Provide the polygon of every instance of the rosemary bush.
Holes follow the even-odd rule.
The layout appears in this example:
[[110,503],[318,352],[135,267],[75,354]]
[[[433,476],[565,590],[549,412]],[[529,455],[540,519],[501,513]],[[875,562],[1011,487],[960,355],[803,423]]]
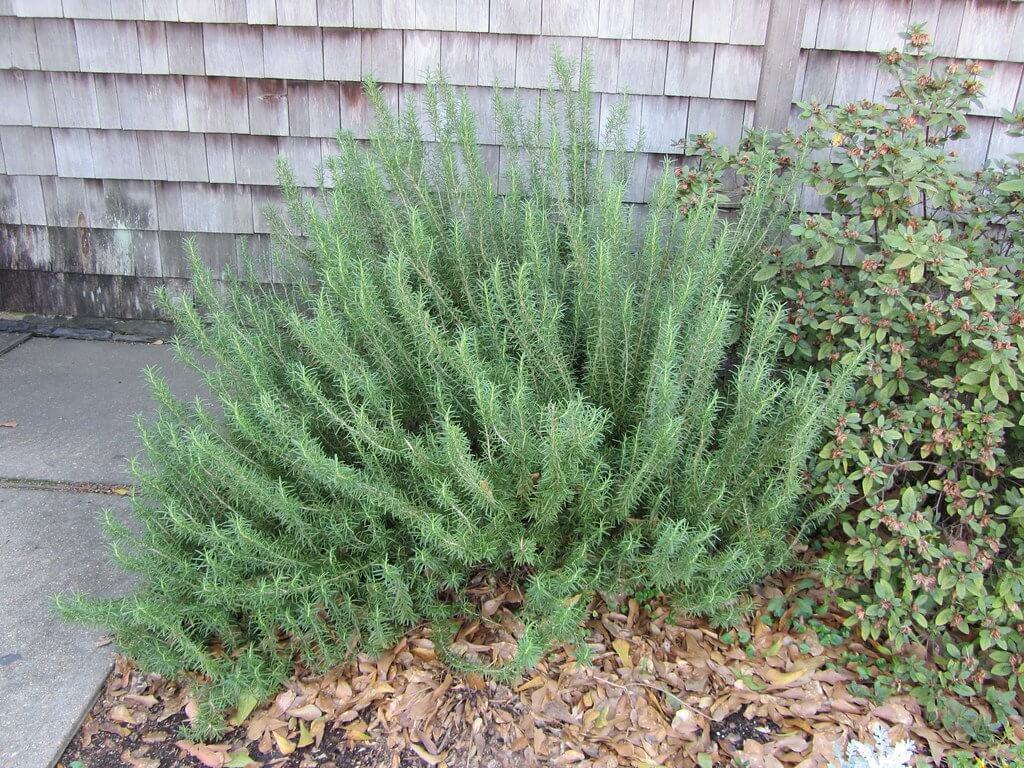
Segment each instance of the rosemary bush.
[[[444,647],[455,620],[480,612],[465,596],[468,581],[484,573],[521,585],[524,595],[516,654],[487,670],[506,677],[534,664],[556,640],[587,650],[582,622],[594,591],[653,587],[675,596],[681,610],[725,619],[742,609],[742,590],[788,562],[792,542],[817,519],[802,503],[804,471],[825,423],[835,418],[843,384],[827,392],[816,374],[778,376],[774,367],[781,340],[779,305],[759,294],[745,311],[730,298],[750,293],[731,268],[752,263],[779,197],[768,189],[751,199],[735,226],[719,220],[713,198],[680,214],[671,173],[664,173],[643,219],[623,203],[628,151],[598,151],[590,117],[589,72],[558,64],[560,85],[530,113],[496,95],[496,108],[509,158],[501,197],[483,167],[470,108],[440,81],[427,88],[424,113],[436,142],[428,144],[413,109],[393,115],[370,83],[378,123],[367,148],[342,134],[317,196],[302,194],[281,167],[289,220],[275,222],[274,245],[283,266],[294,265],[296,281],[283,293],[243,280],[221,290],[194,253],[194,298],[172,303],[181,357],[202,372],[220,408],[178,402],[152,374],[160,418],[142,431],[149,463],[137,469],[139,535],[108,519],[118,563],[141,576],[136,592],[119,599],[66,598],[60,602],[68,617],[111,627],[123,650],[157,673],[195,676],[205,691],[200,728],[214,730],[218,712],[243,696],[267,696],[298,660],[318,669],[347,659],[354,650],[378,652],[419,621],[433,621],[440,649],[455,666],[483,666]],[[621,109],[609,128],[610,142],[624,148]]]

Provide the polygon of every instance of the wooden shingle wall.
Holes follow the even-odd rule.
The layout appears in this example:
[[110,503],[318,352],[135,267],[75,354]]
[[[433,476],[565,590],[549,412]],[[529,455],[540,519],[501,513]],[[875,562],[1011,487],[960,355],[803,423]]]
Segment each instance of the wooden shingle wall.
[[[621,91],[627,91],[630,120],[645,131],[647,150],[638,164],[629,196],[642,201],[677,138],[713,130],[721,140],[734,145],[752,116],[770,0],[0,0],[0,309],[58,314],[148,316],[155,312],[150,293],[155,284],[180,285],[184,276],[181,236],[194,233],[205,259],[224,273],[236,270],[242,247],[259,254],[268,248],[261,207],[276,202],[274,162],[279,153],[291,160],[301,184],[314,184],[314,168],[329,151],[339,126],[365,138],[370,118],[358,81],[372,74],[398,109],[409,108],[428,72],[442,65],[452,82],[463,87],[481,116],[483,141],[496,142],[489,102],[493,86],[519,87],[529,95],[548,84],[552,44],[574,59],[589,51],[594,60],[598,119],[608,114]],[[912,20],[928,21],[941,56],[980,59],[991,72],[987,99],[970,119],[972,136],[962,143],[961,155],[973,165],[1018,149],[995,117],[1023,99],[1024,4],[999,0],[809,0],[794,98],[840,103],[883,95],[888,85],[876,72],[877,52],[899,44],[898,33]],[[485,153],[495,172],[507,158],[493,145]]]

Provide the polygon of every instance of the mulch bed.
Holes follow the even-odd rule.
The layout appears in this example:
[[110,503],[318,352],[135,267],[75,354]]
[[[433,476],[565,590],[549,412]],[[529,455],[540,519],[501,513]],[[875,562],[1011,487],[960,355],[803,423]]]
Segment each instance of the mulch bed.
[[[858,679],[841,661],[843,649],[873,657],[876,650],[855,642],[824,648],[814,634],[789,629],[786,616],[769,626],[757,611],[748,624],[752,639],[745,647],[723,642],[720,634],[698,620],[668,621],[669,608],[656,602],[643,609],[633,600],[624,613],[604,610],[589,621],[593,665],[576,664],[569,648],[555,651],[528,677],[509,687],[474,674],[455,674],[438,659],[427,627],[412,631],[390,652],[377,659],[364,657],[324,677],[297,673],[274,700],[255,709],[214,745],[184,741],[178,732],[197,708],[186,687],[142,672],[120,657],[101,697],[57,766],[87,768],[197,766],[233,768],[252,765],[288,768],[403,768],[417,766],[464,768],[585,765],[601,768],[745,764],[751,768],[825,766],[850,737],[870,742],[869,729],[877,722],[889,727],[893,739],[911,738],[937,766],[951,749],[971,747],[927,725],[915,699],[898,695],[880,704],[852,695],[849,686]],[[453,649],[485,661],[507,658],[513,643],[514,610],[520,598],[512,590],[489,602],[490,619],[463,627]],[[759,605],[783,594],[778,583],[760,590]]]

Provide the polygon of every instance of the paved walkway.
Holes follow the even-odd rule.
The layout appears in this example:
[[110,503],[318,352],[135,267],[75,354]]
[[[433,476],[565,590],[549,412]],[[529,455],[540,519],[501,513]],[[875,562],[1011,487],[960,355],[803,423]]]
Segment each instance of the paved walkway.
[[190,397],[200,390],[195,376],[177,363],[168,346],[33,338],[18,344],[16,335],[0,333],[0,426],[0,444],[0,622],[0,765],[4,768],[48,768],[56,761],[90,706],[110,668],[112,647],[99,644],[102,632],[62,623],[52,612],[52,595],[74,589],[114,595],[127,589],[128,577],[109,564],[108,548],[97,522],[103,508],[126,512],[128,505],[123,497],[80,491],[75,484],[128,484],[127,460],[140,449],[134,427],[134,416],[152,409],[141,370],[148,366],[160,366],[176,393]]

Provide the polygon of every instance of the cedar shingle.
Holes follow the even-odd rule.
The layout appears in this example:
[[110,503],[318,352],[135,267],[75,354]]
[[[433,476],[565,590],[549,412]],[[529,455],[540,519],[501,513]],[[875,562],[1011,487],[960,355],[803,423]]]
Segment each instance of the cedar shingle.
[[665,87],[665,95],[708,97],[711,91],[711,83],[716,45],[709,43],[691,43],[670,43],[668,49],[667,69]]
[[246,20],[248,24],[253,25],[274,24],[278,23],[278,16],[276,0],[246,0]]
[[120,111],[121,127],[126,129],[184,131],[188,130],[188,117],[182,76],[160,77],[156,76],[115,75],[115,80]]
[[511,86],[515,84],[516,70],[517,40],[515,36],[490,34],[479,37],[479,85],[496,85]]
[[112,19],[111,6],[110,0],[63,0],[63,15],[68,18]]
[[282,25],[297,26],[318,26],[317,5],[317,0],[277,0],[277,23]]
[[178,21],[178,16],[177,3],[166,0],[144,0],[143,7],[143,15],[145,20],[160,21]]
[[1,70],[0,75],[0,124],[7,125],[31,125],[32,121],[24,74],[18,70]]
[[728,43],[733,22],[733,10],[734,0],[694,0],[692,12],[690,39],[695,42],[715,42]]
[[598,33],[601,38],[630,38],[632,34],[635,0],[600,0]]
[[474,86],[478,83],[479,75],[479,65],[480,35],[474,33],[452,32],[442,32],[441,37],[441,67],[450,83],[454,85],[463,85]]
[[405,29],[414,27],[416,10],[415,6],[416,0],[380,0],[381,27],[388,29]]
[[487,32],[489,23],[489,0],[456,0],[456,29],[465,32]]
[[249,120],[249,129],[252,134],[289,135],[289,113],[288,88],[284,80],[276,79],[247,80]]
[[682,147],[675,144],[677,140],[686,138],[686,121],[690,106],[690,99],[680,96],[644,96],[642,112],[640,116],[644,131],[644,144],[647,152],[658,153],[682,153]]
[[189,131],[203,133],[212,132],[249,133],[249,122],[247,92],[245,82],[234,78],[208,77],[188,77],[184,78],[189,127]]
[[692,0],[633,0],[633,19],[631,37],[638,39],[648,39],[678,41],[688,40],[690,36],[691,16],[693,5]]
[[55,103],[58,127],[67,128],[117,128],[121,126],[115,80],[113,75],[96,75],[89,73],[73,73],[55,72],[49,75]]
[[38,66],[46,70],[58,70],[77,71],[80,67],[73,21],[64,19],[38,19],[34,21],[36,39],[38,43]]
[[956,53],[957,57],[998,60],[1006,59],[1010,52],[1015,21],[1021,7],[1020,3],[1008,2],[995,3],[984,0],[968,0],[963,16]]
[[398,30],[363,30],[361,34],[361,77],[372,76],[379,82],[387,82],[398,83],[402,81],[403,43],[403,33]]
[[209,178],[206,147],[206,135],[201,133],[140,131],[136,134],[142,158],[142,179],[170,181],[207,181]]
[[737,147],[742,133],[745,103],[741,101],[714,99],[702,99],[690,98],[686,134],[691,135],[713,132],[719,142],[732,149]]
[[357,81],[361,79],[362,35],[358,30],[324,28],[322,32],[323,39],[324,77],[328,80]]
[[52,73],[28,70],[21,72],[25,79],[26,94],[31,117],[31,124],[38,127],[54,127],[58,126],[56,106],[50,79]]
[[[0,68],[40,69],[40,56],[37,44],[34,22],[32,19],[25,19],[0,16]],[[52,22],[40,20],[40,24],[47,24]]]
[[209,181],[216,183],[234,183],[236,180],[234,168],[234,157],[232,147],[231,136],[224,134],[210,134],[205,136],[205,146]]
[[403,83],[425,83],[428,77],[436,73],[440,66],[441,54],[441,33],[436,31],[414,31],[403,31],[404,38],[403,49]]
[[136,23],[140,48],[140,58],[141,70],[143,74],[170,74],[165,25],[163,22],[151,22],[141,21]]
[[167,42],[168,70],[174,74],[197,75],[205,75],[205,57],[203,37],[203,26],[199,24],[173,24],[165,24],[165,31]]
[[547,35],[575,35],[587,37],[597,36],[599,24],[599,0],[545,0],[542,4],[542,34]]
[[318,80],[324,79],[323,49],[320,28],[269,26],[262,28],[263,36],[264,69],[266,77],[273,77]]
[[756,99],[761,62],[761,48],[752,46],[724,45],[716,45],[711,91],[711,97],[721,99],[752,100]]
[[542,30],[541,0],[490,0],[490,12],[489,31],[493,33],[514,33],[532,35],[540,34]]
[[874,0],[866,46],[869,51],[884,51],[894,48],[902,48],[903,42],[899,35],[904,32],[911,20],[911,0]]
[[739,45],[763,45],[765,40],[770,0],[733,0],[734,4],[729,36],[729,43]]
[[353,0],[318,0],[318,22],[321,27],[333,26],[340,27],[354,27],[353,10]]
[[816,45],[817,49],[860,51],[866,50],[871,26],[871,7],[866,5],[854,9],[850,7],[849,0],[822,0],[817,30]]
[[178,0],[178,13],[180,21],[219,23],[246,23],[247,13],[245,0]]
[[264,36],[260,27],[253,26],[214,24],[205,24],[202,36],[206,75],[259,78],[265,75],[264,56]]
[[78,42],[78,57],[83,72],[117,72],[140,73],[142,68],[138,47],[138,36],[134,22],[101,22],[97,20],[85,18],[75,18],[75,37]]
[[457,22],[457,7],[456,0],[415,0],[415,16],[414,25],[416,29],[425,30],[439,30],[454,31],[458,29]]
[[584,49],[591,56],[592,70],[592,86],[595,92],[609,93],[617,91],[620,44],[620,40],[596,38],[584,41]]
[[622,40],[620,46],[620,51],[617,86],[618,90],[638,94],[664,94],[665,89],[668,43],[664,41],[638,40]]

